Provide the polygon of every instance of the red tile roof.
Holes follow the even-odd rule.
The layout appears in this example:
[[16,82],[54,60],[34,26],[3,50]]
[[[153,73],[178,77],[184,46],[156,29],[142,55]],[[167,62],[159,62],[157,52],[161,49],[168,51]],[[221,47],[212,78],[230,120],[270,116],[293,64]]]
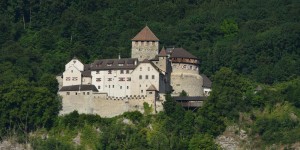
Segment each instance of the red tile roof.
[[158,55],[158,56],[162,57],[166,57],[167,55],[165,48],[163,47]]
[[148,26],[144,27],[132,40],[133,41],[159,41],[159,40],[150,29]]

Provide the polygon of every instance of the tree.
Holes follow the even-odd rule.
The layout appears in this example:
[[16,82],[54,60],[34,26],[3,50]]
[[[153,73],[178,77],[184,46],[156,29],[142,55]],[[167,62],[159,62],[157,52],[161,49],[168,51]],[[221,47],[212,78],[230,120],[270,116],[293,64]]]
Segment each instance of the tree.
[[189,148],[187,149],[192,150],[213,150],[220,149],[217,144],[216,145],[212,136],[207,134],[197,134],[199,135],[194,135],[194,137],[190,140],[189,144]]
[[61,108],[61,102],[59,98],[54,94],[49,91],[45,88],[41,87],[36,87],[31,83],[23,79],[16,79],[13,83],[5,85],[0,88],[0,108],[1,106],[0,113],[1,122],[0,125],[0,134],[3,135],[7,134],[6,130],[14,130],[20,133],[25,133],[25,134],[38,128],[48,128],[52,127],[55,120]]

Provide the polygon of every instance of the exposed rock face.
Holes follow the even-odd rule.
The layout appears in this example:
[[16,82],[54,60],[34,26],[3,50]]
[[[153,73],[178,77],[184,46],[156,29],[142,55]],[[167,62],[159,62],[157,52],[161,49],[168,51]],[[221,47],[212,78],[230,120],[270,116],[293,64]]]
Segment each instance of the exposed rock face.
[[216,141],[216,143],[220,145],[222,149],[227,150],[235,150],[244,149],[248,149],[250,143],[249,142],[248,137],[245,130],[241,129],[240,129],[236,126],[228,126],[222,135],[218,136],[215,141]]
[[240,149],[239,144],[239,142],[235,140],[235,139],[231,137],[227,137],[223,135],[219,136],[218,136],[216,140],[217,144],[219,144],[220,145],[222,149],[227,150],[235,150]]
[[73,139],[73,143],[76,145],[80,145],[81,141],[81,136],[80,138],[81,134],[82,133],[78,133],[76,137]]
[[1,142],[0,143],[0,150],[32,150],[31,146],[28,144],[26,147],[26,144],[21,144],[11,141],[5,140]]

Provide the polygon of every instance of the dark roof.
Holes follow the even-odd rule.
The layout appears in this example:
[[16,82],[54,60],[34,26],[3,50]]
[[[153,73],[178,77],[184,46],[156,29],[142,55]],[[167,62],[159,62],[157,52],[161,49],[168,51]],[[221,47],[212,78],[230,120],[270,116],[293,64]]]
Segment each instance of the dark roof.
[[121,59],[106,59],[98,60],[94,61],[91,65],[91,70],[109,70],[114,69],[112,70],[125,69],[135,69],[138,63],[134,63],[135,61],[138,62],[138,59],[136,58],[123,58]]
[[152,85],[145,91],[159,91],[153,86],[155,85],[150,84]]
[[85,70],[87,71],[83,71],[81,72],[83,77],[93,77],[91,75],[91,71],[89,70]]
[[171,53],[171,58],[190,58],[197,59],[197,57],[193,55],[184,49],[182,48],[174,48]]
[[84,70],[90,70],[90,64],[84,64]]
[[202,74],[201,75],[203,79],[203,86],[201,87],[211,88],[212,86],[212,82],[211,81],[206,75]]
[[167,53],[164,47],[163,47],[158,55],[160,57],[166,57],[167,55]]
[[194,97],[186,96],[174,96],[176,97],[171,97],[176,101],[202,101],[207,99],[207,97],[201,96],[192,96]]
[[144,27],[132,40],[133,41],[159,41],[159,40],[150,29],[148,26]]
[[98,92],[97,88],[93,85],[73,85],[71,86],[64,86],[58,91],[91,91]]

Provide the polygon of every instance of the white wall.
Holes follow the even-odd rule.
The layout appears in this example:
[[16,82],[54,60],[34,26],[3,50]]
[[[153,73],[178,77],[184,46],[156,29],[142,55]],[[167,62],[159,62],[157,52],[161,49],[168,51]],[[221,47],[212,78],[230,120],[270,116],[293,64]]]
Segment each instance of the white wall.
[[[92,84],[95,85],[99,92],[104,92],[108,94],[108,96],[119,97],[126,97],[127,94],[129,96],[131,92],[131,84],[132,80],[131,75],[132,69],[131,71],[130,69],[128,73],[127,70],[123,70],[123,73],[121,73],[121,70],[112,70],[110,75],[108,70],[102,70],[98,71],[93,71],[91,72],[92,76]],[[123,79],[124,79],[124,81],[120,81]]]
[[81,72],[76,68],[78,67],[73,66],[69,66],[67,70],[65,70],[65,72],[63,74],[63,86],[77,85],[81,84]]
[[79,71],[83,71],[84,70],[84,66],[83,63],[81,63],[78,59],[74,58],[70,61],[70,62],[65,65],[65,70],[67,70],[71,67],[73,66],[77,68]]
[[[154,85],[157,90],[159,90],[159,72],[149,63],[140,63],[135,69],[132,74],[132,78],[131,87],[132,87],[131,91],[131,95],[146,95],[146,90],[152,85]],[[142,78],[141,80],[140,78],[140,74]],[[146,76],[148,76],[148,79],[146,79]],[[154,76],[154,79],[152,79],[152,76]]]

